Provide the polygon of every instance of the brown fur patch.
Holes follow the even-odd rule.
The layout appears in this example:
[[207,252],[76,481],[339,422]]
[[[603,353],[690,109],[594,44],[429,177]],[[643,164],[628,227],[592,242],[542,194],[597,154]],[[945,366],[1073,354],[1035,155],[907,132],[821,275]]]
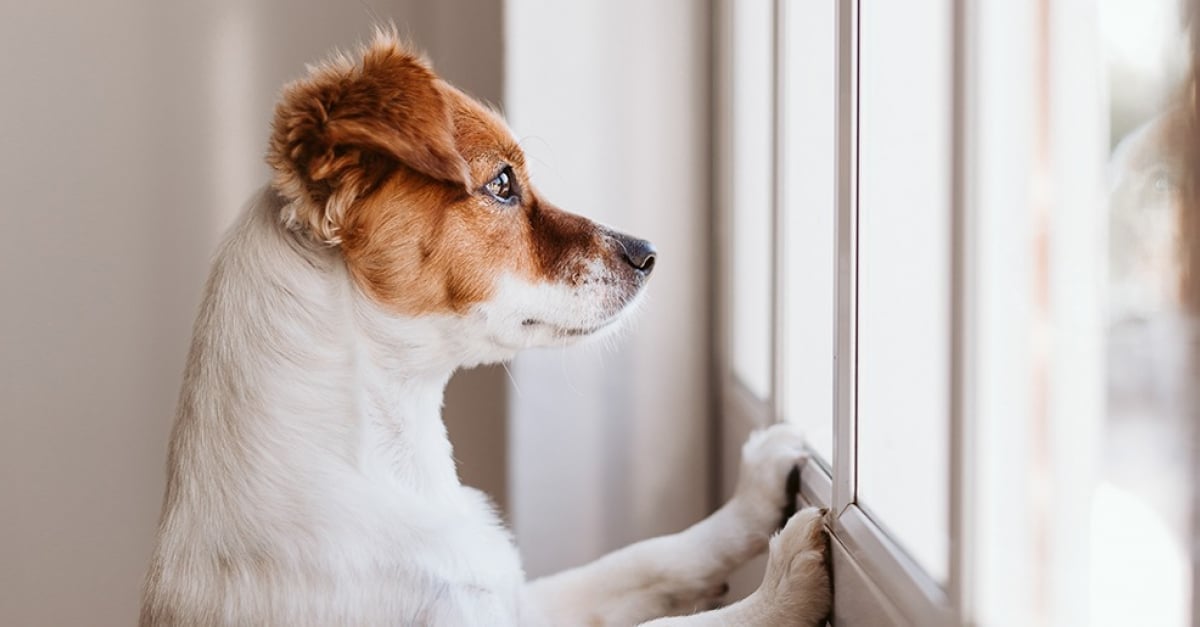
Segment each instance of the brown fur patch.
[[547,203],[539,203],[530,208],[528,219],[532,228],[534,252],[539,275],[547,279],[575,284],[583,270],[586,260],[602,257],[602,233],[591,220],[558,209]]
[[340,55],[313,70],[308,77],[287,86],[276,109],[267,161],[276,170],[275,186],[287,199],[302,200],[303,215],[296,218],[321,240],[336,241],[338,224],[349,205],[369,192],[400,164],[436,179],[450,182],[465,190],[469,182],[468,167],[454,145],[452,113],[436,76],[420,57],[397,42],[394,36],[382,33],[362,53],[362,61],[356,64]]

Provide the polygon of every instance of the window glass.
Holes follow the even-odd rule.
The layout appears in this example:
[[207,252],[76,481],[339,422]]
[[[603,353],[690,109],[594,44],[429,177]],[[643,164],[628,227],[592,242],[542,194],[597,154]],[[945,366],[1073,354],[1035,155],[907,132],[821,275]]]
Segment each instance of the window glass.
[[769,398],[771,387],[771,275],[772,139],[772,5],[768,0],[746,0],[733,5],[732,130],[732,183],[730,193],[733,248],[731,257],[731,359],[733,371],[752,393],[763,399]]
[[858,502],[933,578],[944,582],[948,563],[948,446],[950,279],[951,6],[947,0],[912,1],[862,0],[860,18],[859,236],[858,401]]
[[832,438],[834,383],[834,262],[835,224],[836,58],[835,53],[836,7],[834,2],[784,4],[782,90],[783,157],[781,186],[785,240],[783,255],[785,308],[784,361],[786,388],[780,392],[786,418],[803,426],[810,445],[827,465],[832,459]]
[[1100,439],[1100,460],[1091,513],[1091,614],[1099,626],[1137,623],[1178,626],[1191,625],[1192,554],[1192,501],[1197,473],[1195,442],[1190,441],[1195,373],[1188,370],[1189,350],[1197,346],[1194,334],[1197,291],[1186,280],[1196,258],[1195,195],[1187,190],[1196,171],[1195,152],[1178,139],[1192,134],[1194,102],[1181,97],[1188,68],[1187,36],[1177,9],[1185,4],[1167,0],[1106,0],[1100,3],[1100,29],[1109,83],[1107,107],[1111,154],[1109,161],[1106,414]]

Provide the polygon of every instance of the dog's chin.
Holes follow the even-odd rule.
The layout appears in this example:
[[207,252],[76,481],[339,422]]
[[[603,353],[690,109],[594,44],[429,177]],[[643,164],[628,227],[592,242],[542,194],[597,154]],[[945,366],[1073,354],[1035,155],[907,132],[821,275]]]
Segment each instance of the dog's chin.
[[[511,281],[507,285],[503,297],[480,307],[466,321],[469,326],[482,323],[484,333],[501,361],[512,358],[525,349],[569,346],[611,336],[627,322],[640,307],[643,297],[642,285],[624,285],[625,289],[591,293],[585,296],[565,291]],[[541,306],[527,306],[540,301]]]
[[536,333],[544,337],[552,344],[569,344],[607,334],[618,327],[623,316],[619,314],[599,324],[575,326],[566,326],[543,321],[532,318],[527,319],[522,322],[522,326],[532,333]]
[[613,313],[598,320],[580,321],[576,323],[554,322],[533,317],[526,318],[521,322],[523,330],[535,337],[534,345],[561,346],[574,344],[609,336],[619,331],[632,316],[641,304],[641,292],[638,292]]

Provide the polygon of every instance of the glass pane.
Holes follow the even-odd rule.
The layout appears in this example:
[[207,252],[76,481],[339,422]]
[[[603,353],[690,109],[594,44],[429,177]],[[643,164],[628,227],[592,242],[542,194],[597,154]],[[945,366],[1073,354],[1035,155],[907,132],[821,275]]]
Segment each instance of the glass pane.
[[1194,275],[1197,261],[1196,151],[1194,147],[1195,101],[1181,97],[1188,67],[1187,34],[1180,29],[1179,1],[1106,0],[1100,4],[1100,24],[1109,80],[1107,104],[1112,153],[1109,164],[1107,360],[1107,410],[1101,440],[1099,479],[1093,493],[1091,517],[1092,567],[1091,613],[1095,625],[1155,624],[1173,627],[1191,625],[1193,578],[1191,511],[1197,473],[1196,446],[1192,438],[1196,373],[1188,371],[1189,350],[1196,351],[1195,320],[1200,293],[1186,281]]
[[835,182],[836,4],[831,2],[784,4],[783,117],[784,148],[782,189],[784,206],[785,325],[784,365],[787,387],[782,393],[786,418],[803,426],[810,445],[828,466],[832,458],[832,438],[834,383],[834,298]]
[[732,329],[731,358],[733,371],[754,394],[764,399],[769,396],[771,387],[770,347],[771,269],[771,247],[772,55],[772,9],[769,0],[746,0],[733,5],[732,130],[732,188],[730,192],[733,233],[731,303]]
[[950,229],[951,14],[948,0],[892,1],[862,0],[860,32],[858,416],[858,495],[860,504],[935,578],[944,582],[948,560],[948,460]]

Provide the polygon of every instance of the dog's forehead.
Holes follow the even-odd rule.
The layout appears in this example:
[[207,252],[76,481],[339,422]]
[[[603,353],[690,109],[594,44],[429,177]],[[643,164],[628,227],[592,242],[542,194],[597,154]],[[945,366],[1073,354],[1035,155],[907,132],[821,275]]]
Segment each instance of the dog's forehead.
[[468,95],[450,86],[447,91],[451,104],[455,126],[455,138],[459,151],[473,166],[477,164],[490,170],[496,163],[503,163],[522,170],[525,163],[524,154],[510,128],[499,114]]

